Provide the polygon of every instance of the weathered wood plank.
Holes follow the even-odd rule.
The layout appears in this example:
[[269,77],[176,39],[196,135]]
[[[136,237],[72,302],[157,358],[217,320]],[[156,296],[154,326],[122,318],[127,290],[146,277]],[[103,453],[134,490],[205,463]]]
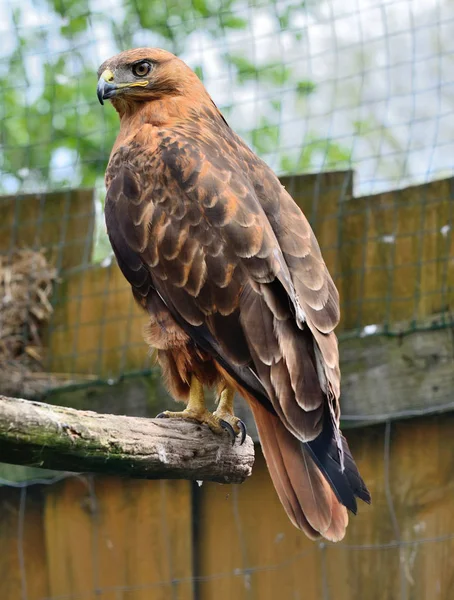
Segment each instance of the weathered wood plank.
[[70,479],[48,488],[45,501],[45,529],[51,597],[82,597],[87,600],[94,600],[102,596],[103,600],[166,600],[173,597],[183,600],[193,600],[192,563],[191,489],[187,481],[160,481],[152,482],[114,478],[104,477]]
[[44,400],[51,404],[65,406],[82,410],[91,410],[101,413],[153,418],[164,410],[181,410],[185,405],[175,400],[168,394],[163,384],[160,369],[156,367],[152,371],[128,376],[115,381],[107,382],[86,382],[79,385],[58,388],[53,390],[46,395],[35,400]]
[[[394,326],[404,332],[401,336],[374,335],[340,340],[340,352],[342,379],[341,396],[343,423],[345,429],[369,423],[378,422],[426,413],[434,413],[452,410],[454,406],[452,391],[454,387],[454,325],[445,328],[441,315],[421,322],[428,329],[407,333],[412,324],[404,323]],[[167,408],[178,406],[163,389],[158,369],[149,376],[130,377],[112,385],[94,385],[71,391],[61,390],[48,398],[49,401],[84,409],[152,417]],[[248,408],[242,399],[237,398],[237,415],[245,422],[254,441],[258,441],[256,429]]]
[[40,249],[45,247],[49,252],[49,257],[59,270],[64,270],[82,266],[86,266],[90,263],[93,244],[93,236],[95,217],[93,189],[82,189],[50,193],[9,196],[0,197],[0,213],[2,217],[0,228],[0,253],[8,253],[15,249],[24,247]]
[[[259,452],[252,476],[244,485],[227,487],[209,483],[194,489],[196,520],[191,534],[190,483],[182,481],[151,482],[99,476],[72,478],[51,486],[28,490],[24,524],[25,560],[29,600],[73,596],[94,600],[100,596],[109,600],[140,600],[172,598],[209,600],[293,598],[297,600],[321,598],[383,600],[437,598],[451,600],[454,581],[452,558],[454,551],[454,515],[452,510],[454,450],[454,414],[357,429],[349,433],[349,444],[374,498],[371,506],[361,504],[358,516],[351,516],[345,540],[337,545],[311,542],[289,523],[269,479],[263,458]],[[0,553],[0,588],[2,600],[15,600],[21,597],[21,578],[17,560],[19,490],[0,488],[0,538],[7,551]],[[192,591],[196,581],[197,595]]]
[[323,598],[322,575],[317,544],[309,541],[300,531],[293,527],[279,501],[270,479],[263,456],[259,450],[251,479],[252,485],[232,486],[226,491],[217,486],[206,484],[195,491],[195,501],[198,508],[195,535],[198,542],[196,549],[199,569],[198,600],[225,600],[234,598],[238,600],[288,598],[312,599]]
[[393,600],[397,597],[412,600],[424,600],[428,598],[451,599],[454,580],[451,557],[454,550],[454,518],[452,508],[454,485],[453,474],[454,454],[454,415],[441,416],[398,422],[391,425],[388,454],[386,427],[368,428],[350,434],[350,444],[356,456],[360,456],[362,472],[371,489],[373,504],[352,520],[345,543],[339,546],[326,546],[327,590],[338,598],[367,598],[371,600]]
[[54,372],[92,374],[105,379],[114,378],[123,373],[150,367],[150,357],[142,334],[143,328],[147,321],[146,316],[134,301],[130,287],[115,262],[110,266],[105,268],[98,266],[71,274],[62,285],[56,289],[54,314],[49,326],[49,362],[46,369]]
[[41,490],[36,488],[30,489],[8,489],[2,486],[0,494],[0,600],[17,600],[23,598],[29,600],[41,600],[49,596],[49,586],[44,539],[42,495]]
[[387,324],[391,328],[394,323],[404,320],[420,320],[434,313],[448,312],[454,308],[454,288],[450,282],[454,281],[454,180],[451,178],[381,194],[350,199],[342,205],[339,221],[340,234],[338,250],[340,257],[340,270],[335,273],[335,280],[341,295],[341,330],[360,330],[370,324]]
[[[346,537],[340,544],[310,542],[289,523],[273,489],[262,457],[258,455],[252,477],[243,486],[234,486],[227,495],[224,488],[208,483],[196,491],[198,504],[199,524],[196,533],[200,578],[198,586],[200,600],[226,600],[232,598],[238,600],[288,598],[299,600],[321,598],[382,600],[439,598],[443,600],[451,600],[454,581],[451,557],[454,551],[454,514],[452,510],[454,450],[454,415],[409,420],[392,424],[388,455],[386,425],[375,426],[349,432],[349,443],[359,467],[371,491],[373,505],[360,504],[357,517],[351,515]],[[230,526],[220,528],[219,521]]]
[[452,327],[417,331],[400,336],[372,336],[342,341],[340,346],[342,378],[342,405],[344,426],[357,426],[365,423],[378,422],[429,413],[443,412],[454,409],[454,323]]
[[91,471],[151,479],[184,479],[201,480],[210,479],[223,483],[243,481],[250,473],[254,458],[253,440],[247,438],[242,446],[237,441],[234,445],[226,432],[221,435],[213,433],[208,427],[178,419],[163,419],[155,420],[95,413],[0,396],[0,457],[3,462],[70,471]]

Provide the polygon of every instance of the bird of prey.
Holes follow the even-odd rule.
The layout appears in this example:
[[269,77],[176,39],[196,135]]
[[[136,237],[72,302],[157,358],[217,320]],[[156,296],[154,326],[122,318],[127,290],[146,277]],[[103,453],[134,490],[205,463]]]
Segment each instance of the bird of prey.
[[[339,428],[340,375],[337,339],[333,331],[339,320],[339,295],[323,260],[315,235],[304,215],[269,167],[233,132],[194,72],[181,60],[165,50],[142,48],[119,53],[99,68],[97,94],[101,103],[108,98],[120,117],[120,130],[111,154],[105,178],[107,191],[105,214],[108,235],[121,270],[131,286],[135,298],[149,316],[145,339],[154,349],[171,395],[188,403],[182,412],[165,411],[162,416],[194,419],[221,433],[226,428],[243,442],[246,428],[232,411],[235,391],[244,397],[251,408],[273,484],[292,523],[313,539],[322,536],[335,542],[343,538],[348,521],[347,509],[356,514],[358,497],[369,503],[370,497]],[[214,414],[205,409],[204,386],[216,389],[219,401]]]

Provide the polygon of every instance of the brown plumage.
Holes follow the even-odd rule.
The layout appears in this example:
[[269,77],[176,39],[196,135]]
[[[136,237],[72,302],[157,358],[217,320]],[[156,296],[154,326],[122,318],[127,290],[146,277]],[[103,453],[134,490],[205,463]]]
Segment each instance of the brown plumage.
[[151,316],[145,339],[158,350],[158,357],[171,393],[187,401],[192,374],[209,387],[229,384],[247,399],[254,415],[266,460],[278,495],[292,522],[312,538],[342,539],[348,520],[346,507],[356,513],[356,496],[367,502],[371,500],[339,429],[340,378],[337,340],[333,331],[339,320],[338,293],[324,263],[317,241],[304,215],[267,165],[258,158],[230,128],[195,74],[178,58],[160,49],[140,49],[123,52],[104,63],[99,70],[98,94],[101,100],[109,98],[119,114],[121,124],[106,174],[107,195],[105,212],[108,233],[120,267],[130,283],[136,299]]

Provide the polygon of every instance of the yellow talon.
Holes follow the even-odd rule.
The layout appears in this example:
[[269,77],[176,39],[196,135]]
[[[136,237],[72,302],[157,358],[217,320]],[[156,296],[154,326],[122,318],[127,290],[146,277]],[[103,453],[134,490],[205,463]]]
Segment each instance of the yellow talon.
[[183,411],[165,411],[156,416],[159,418],[174,418],[194,420],[199,423],[208,425],[212,431],[218,434],[226,430],[232,438],[234,444],[236,436],[241,434],[240,443],[244,442],[246,435],[246,429],[244,423],[239,419],[234,416],[233,409],[234,390],[227,386],[221,393],[218,408],[213,414],[206,409],[203,386],[199,380],[193,375],[191,381],[189,399],[187,406]]
[[194,376],[192,376],[191,381],[189,399],[187,406],[183,411],[165,411],[159,414],[158,418],[164,417],[171,418],[187,419],[196,421],[202,424],[206,424],[216,433],[221,433],[223,428],[218,419],[210,412],[206,408],[203,386],[199,380]]
[[240,444],[243,444],[246,437],[246,427],[242,421],[234,415],[234,406],[233,408],[235,392],[232,387],[226,386],[221,393],[217,410],[214,412],[214,416],[218,418],[222,422],[230,426],[235,436],[237,435],[241,435]]

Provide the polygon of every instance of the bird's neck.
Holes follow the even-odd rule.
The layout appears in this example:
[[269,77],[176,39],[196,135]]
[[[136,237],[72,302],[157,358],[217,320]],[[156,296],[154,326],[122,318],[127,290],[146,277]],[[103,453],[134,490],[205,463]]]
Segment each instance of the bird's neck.
[[[186,96],[179,96],[160,98],[141,103],[127,104],[117,102],[113,103],[120,117],[120,131],[112,151],[113,154],[118,147],[126,143],[134,135],[146,126],[152,126],[145,128],[148,130],[170,128],[189,121],[197,114],[207,110],[218,112],[209,95],[203,89],[204,93],[190,99]],[[150,135],[148,131],[147,138]]]
[[157,126],[161,126],[166,123],[170,122],[178,116],[180,102],[175,98],[158,99],[160,98],[142,102],[137,102],[131,103],[125,102],[117,103],[113,103],[120,117],[120,123],[121,127],[130,126],[133,122],[136,126],[145,123]]
[[112,103],[120,117],[121,127],[128,125],[133,121],[136,126],[145,123],[156,126],[170,126],[180,121],[187,119],[189,114],[198,108],[211,105],[212,100],[199,80],[197,78],[197,84],[192,84],[187,91],[184,86],[180,89],[176,89],[172,95],[168,93],[153,98],[149,96],[146,101],[132,101],[126,96],[112,99]]

